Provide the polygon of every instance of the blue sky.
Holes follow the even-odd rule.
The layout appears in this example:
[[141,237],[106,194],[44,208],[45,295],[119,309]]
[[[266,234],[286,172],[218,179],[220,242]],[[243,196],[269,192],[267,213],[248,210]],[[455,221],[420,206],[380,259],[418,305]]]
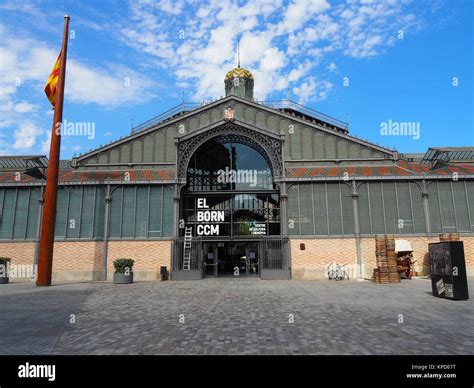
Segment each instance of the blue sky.
[[[290,2],[276,1],[124,1],[0,1],[0,154],[49,154],[49,135],[53,113],[42,89],[60,49],[64,13],[71,15],[64,118],[70,122],[86,122],[95,124],[95,137],[71,136],[62,138],[61,158],[68,158],[129,134],[132,122],[136,125],[180,103],[184,90],[186,102],[213,101],[224,94],[223,77],[236,63],[236,46],[240,40],[242,66],[253,72],[255,80],[255,96],[261,100],[274,100],[286,98],[290,89],[292,99],[324,113],[349,122],[351,134],[403,152],[424,152],[430,146],[474,146],[473,103],[473,2],[469,0],[297,0]],[[381,125],[389,121],[420,124],[420,136],[381,135]]]

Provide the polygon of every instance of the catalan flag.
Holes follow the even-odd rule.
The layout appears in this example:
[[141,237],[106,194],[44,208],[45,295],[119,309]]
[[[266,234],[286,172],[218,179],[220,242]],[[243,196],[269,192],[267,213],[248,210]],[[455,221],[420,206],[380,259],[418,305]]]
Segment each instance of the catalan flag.
[[51,73],[48,79],[44,90],[48,98],[52,105],[53,109],[55,109],[56,98],[57,94],[58,87],[61,57],[61,53],[60,53],[55,64]]

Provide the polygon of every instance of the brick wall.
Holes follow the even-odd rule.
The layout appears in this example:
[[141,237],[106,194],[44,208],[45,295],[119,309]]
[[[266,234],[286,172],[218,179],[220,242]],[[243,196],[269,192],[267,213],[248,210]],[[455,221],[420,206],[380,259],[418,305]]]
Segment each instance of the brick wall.
[[[291,239],[292,277],[296,279],[321,279],[325,277],[325,267],[332,262],[335,261],[340,264],[349,264],[352,276],[355,277],[357,273],[356,246],[356,242],[355,238],[326,238],[324,239]],[[410,241],[414,250],[414,259],[416,260],[415,269],[421,275],[425,275],[429,273],[428,244],[434,242],[440,242],[436,236],[431,239],[424,237],[404,237],[400,239],[404,239]],[[373,270],[376,266],[375,249],[375,238],[361,238],[361,254],[364,265],[363,268],[364,275],[367,279],[372,277]],[[468,276],[474,276],[474,237],[461,236],[464,245],[465,257]],[[305,244],[305,250],[300,250],[300,244]]]
[[[294,279],[321,279],[325,277],[325,266],[336,260],[339,264],[350,264],[351,277],[356,277],[357,272],[356,261],[356,240],[352,238],[326,238],[324,239],[291,239],[292,275]],[[88,241],[55,242],[55,251],[53,267],[53,281],[87,281],[99,279],[102,262],[102,242]],[[171,241],[110,241],[108,255],[108,279],[112,279],[113,271],[113,260],[122,257],[129,257],[135,259],[134,274],[135,280],[155,280],[159,278],[160,266],[166,266],[170,269]],[[34,242],[0,242],[0,256],[12,257],[12,264],[21,265],[32,265],[34,258]],[[431,239],[424,237],[402,237],[412,243],[416,263],[415,270],[421,274],[427,274],[429,269],[428,256],[428,243],[440,241],[436,236]],[[361,238],[361,253],[364,264],[363,271],[366,278],[370,278],[375,267],[375,238]],[[474,276],[474,237],[463,237],[468,276]],[[305,244],[305,249],[300,251],[300,244]]]
[[[102,266],[102,257],[103,243],[99,241],[55,241],[53,267],[53,281],[87,281],[99,279]],[[159,276],[160,265],[170,267],[170,241],[110,241],[108,248],[108,280],[112,279],[113,271],[113,260],[117,258],[129,257],[135,259],[134,274],[134,280],[156,280]],[[14,265],[33,265],[35,242],[1,242],[0,247],[0,256],[10,257]]]
[[171,257],[171,241],[110,241],[108,248],[108,274],[113,274],[113,261],[118,258],[131,258],[135,260],[134,269],[134,279],[151,280],[155,280],[159,278],[160,266],[166,266],[170,271]]

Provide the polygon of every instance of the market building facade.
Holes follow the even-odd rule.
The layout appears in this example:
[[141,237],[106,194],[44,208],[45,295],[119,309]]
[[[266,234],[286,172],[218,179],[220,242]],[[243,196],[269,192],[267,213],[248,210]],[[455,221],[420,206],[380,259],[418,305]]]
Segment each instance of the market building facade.
[[[246,276],[267,279],[324,279],[326,266],[333,262],[349,264],[354,277],[370,278],[375,264],[375,234],[392,234],[413,244],[418,273],[428,272],[428,242],[436,242],[439,233],[459,233],[464,243],[468,275],[474,275],[474,147],[431,148],[423,155],[406,155],[350,135],[346,123],[289,101],[260,102],[253,99],[253,75],[239,66],[225,76],[225,97],[206,104],[183,104],[135,128],[129,136],[61,163],[55,231],[53,280],[103,280],[113,273],[113,259],[133,257],[135,279],[152,280],[159,278],[161,267],[166,266],[174,280],[222,276]],[[46,156],[0,157],[0,256],[12,258],[12,264],[29,265],[36,264],[47,162]]]

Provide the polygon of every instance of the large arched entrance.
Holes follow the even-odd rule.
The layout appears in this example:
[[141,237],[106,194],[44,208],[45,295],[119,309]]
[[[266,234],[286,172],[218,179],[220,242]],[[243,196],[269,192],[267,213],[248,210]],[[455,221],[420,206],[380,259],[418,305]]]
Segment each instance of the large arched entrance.
[[[192,139],[194,145],[193,152],[189,152],[189,145],[179,148],[187,158],[181,159],[181,175],[183,184],[179,192],[179,226],[177,230],[178,235],[173,254],[181,265],[173,270],[199,270],[202,276],[249,276],[260,277],[265,269],[284,269],[289,273],[288,257],[282,243],[280,196],[279,186],[275,182],[275,176],[281,175],[281,159],[275,160],[275,149],[281,153],[281,143],[273,139],[263,142],[238,130],[227,132],[218,129],[212,137],[208,132],[203,139]],[[266,146],[275,147],[269,153]]]

